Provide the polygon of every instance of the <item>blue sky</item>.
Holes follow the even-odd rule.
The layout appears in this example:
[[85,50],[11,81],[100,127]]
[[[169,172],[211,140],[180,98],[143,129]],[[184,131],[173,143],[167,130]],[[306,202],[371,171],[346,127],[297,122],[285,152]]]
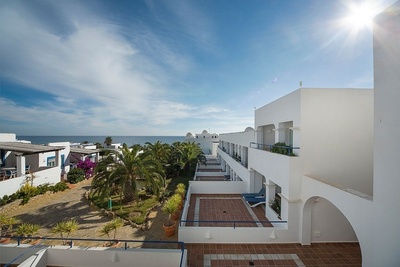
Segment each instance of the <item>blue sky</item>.
[[[343,18],[349,15],[349,2],[358,4],[364,1],[341,0],[255,0],[251,1],[219,0],[184,1],[166,0],[103,1],[97,0],[73,1],[17,1],[1,0],[0,8],[0,132],[11,132],[21,135],[183,135],[188,132],[199,133],[205,129],[214,133],[238,132],[253,124],[254,108],[262,106],[299,88],[299,81],[307,88],[373,88],[372,33],[367,27],[357,30],[343,23]],[[395,0],[374,0],[373,4],[379,10],[392,4]]]

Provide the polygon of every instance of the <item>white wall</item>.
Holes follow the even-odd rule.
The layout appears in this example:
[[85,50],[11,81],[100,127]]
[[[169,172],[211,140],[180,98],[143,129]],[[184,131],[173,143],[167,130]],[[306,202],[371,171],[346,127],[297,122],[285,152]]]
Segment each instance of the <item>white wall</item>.
[[16,140],[16,134],[12,133],[0,133],[0,142],[15,142]]
[[[38,186],[39,185],[48,183],[51,184],[55,184],[59,182],[60,182],[60,168],[58,167],[55,167],[47,169],[37,172],[34,173],[35,177],[34,182],[34,186]],[[3,197],[5,195],[10,195],[14,193],[20,189],[20,187],[24,185],[26,181],[26,176],[21,176],[14,178],[5,180],[0,182],[0,197]]]
[[255,134],[254,129],[247,129],[247,131],[234,133],[228,133],[220,134],[219,136],[219,140],[232,143],[238,145],[249,147],[251,142],[255,142]]
[[[309,244],[311,240],[314,231],[320,231],[321,236],[331,237],[340,242],[335,236],[345,238],[341,241],[349,241],[356,236],[362,249],[365,242],[374,242],[371,239],[370,222],[372,216],[377,216],[371,212],[372,200],[369,198],[349,192],[306,176],[302,176],[302,186],[301,190],[303,203],[302,207],[301,230],[301,240],[302,244]],[[314,201],[319,198],[325,199],[334,205],[329,207],[329,211],[319,207]],[[326,217],[315,221],[317,224],[313,227],[312,222],[313,218],[312,211],[316,212],[320,212],[320,217]],[[330,219],[339,213],[332,207],[334,206],[342,213],[345,218]],[[349,236],[342,236],[346,231]],[[346,220],[348,220],[350,225],[346,225]],[[355,232],[351,231],[351,227]],[[316,207],[314,211],[315,204]]]
[[311,242],[332,242],[336,241],[345,242],[358,242],[357,237],[351,225],[345,216],[331,203],[325,199],[321,198],[316,198],[313,204],[312,211],[312,215]]
[[[70,248],[63,246],[58,246],[50,248],[46,247],[41,247],[33,250],[16,262],[21,263],[31,255],[42,250],[42,257],[45,265],[37,265],[40,266],[80,266],[84,267],[91,266],[95,267],[124,266],[152,266],[169,266],[173,267],[180,266],[181,257],[182,253],[180,249],[130,249],[126,250],[122,249],[95,248],[77,247]],[[0,263],[6,263],[16,257],[24,251],[28,250],[30,246],[21,245],[20,248],[12,244],[7,246],[0,246]],[[186,266],[187,262],[187,251],[185,250],[183,257],[182,266]],[[38,256],[32,256],[35,258]]]
[[247,186],[246,182],[240,181],[233,182],[223,181],[189,181],[189,185],[191,194],[240,194],[245,191]]
[[280,122],[294,121],[294,126],[298,126],[300,123],[300,106],[301,108],[300,96],[301,90],[297,90],[264,106],[260,108],[255,110],[255,131],[260,126],[269,125],[272,123],[274,123],[276,127],[277,129]]
[[373,90],[367,89],[301,89],[301,143],[302,173],[329,181],[344,187],[348,187],[372,196],[373,156]]
[[400,104],[400,2],[396,2],[393,6],[375,18],[374,37],[374,81],[375,113],[374,124],[375,128],[374,147],[374,187],[373,206],[369,220],[370,242],[363,244],[363,266],[400,266],[400,196],[399,192],[400,186]]

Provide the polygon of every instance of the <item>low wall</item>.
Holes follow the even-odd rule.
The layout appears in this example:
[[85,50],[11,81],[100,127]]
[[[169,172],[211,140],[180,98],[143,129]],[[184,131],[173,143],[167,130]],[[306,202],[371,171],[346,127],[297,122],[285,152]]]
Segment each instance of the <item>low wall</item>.
[[[34,173],[35,178],[34,179],[34,186],[45,184],[55,184],[60,182],[60,167],[55,167],[47,169],[40,171]],[[25,184],[26,180],[26,176],[19,176],[19,177],[8,179],[0,182],[0,197],[6,195],[10,195],[14,193],[19,190],[21,186]]]
[[265,227],[238,227],[234,228],[228,227],[192,227],[179,227],[179,240],[186,243],[283,243],[298,242],[288,230],[283,228]]
[[[30,251],[19,260],[14,263],[19,264],[25,262],[31,266],[87,266],[105,267],[112,266],[130,266],[133,262],[135,266],[158,266],[175,267],[180,265],[182,253],[180,249],[121,249],[99,248],[76,247],[71,248],[64,246],[57,246],[53,247],[42,247],[36,248]],[[21,254],[28,251],[31,247],[30,246],[4,245],[0,245],[0,263],[3,264],[7,263]],[[186,266],[187,262],[187,251],[185,250],[182,261],[182,266]]]
[[[190,192],[192,194],[240,194],[244,192],[247,192],[246,187],[247,189],[247,183],[242,181],[229,182],[225,181],[191,181],[189,182]],[[190,195],[188,195],[188,199],[190,199]]]

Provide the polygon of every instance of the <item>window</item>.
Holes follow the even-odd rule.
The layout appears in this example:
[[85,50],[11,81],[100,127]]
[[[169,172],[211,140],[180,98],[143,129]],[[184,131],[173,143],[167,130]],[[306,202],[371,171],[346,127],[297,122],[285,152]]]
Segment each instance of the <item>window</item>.
[[55,165],[55,156],[51,156],[53,157],[48,157],[47,160],[47,167],[54,167]]

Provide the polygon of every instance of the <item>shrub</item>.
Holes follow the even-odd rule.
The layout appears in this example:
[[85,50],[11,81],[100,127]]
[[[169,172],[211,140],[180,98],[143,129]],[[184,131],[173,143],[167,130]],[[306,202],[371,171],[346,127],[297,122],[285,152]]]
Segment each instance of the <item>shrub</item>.
[[269,205],[280,217],[281,211],[281,200],[277,197],[275,197],[275,198],[269,201]]
[[28,198],[29,201],[29,198],[37,195],[37,191],[36,187],[33,186],[28,183],[24,184],[16,193],[18,197],[19,198],[23,198],[21,199]]
[[74,184],[84,180],[85,178],[85,171],[82,169],[78,168],[74,168],[68,172],[67,177],[67,181],[72,184]]
[[50,186],[51,191],[55,193],[60,191],[64,191],[69,188],[67,184],[64,182],[60,182],[55,185],[51,187]]

